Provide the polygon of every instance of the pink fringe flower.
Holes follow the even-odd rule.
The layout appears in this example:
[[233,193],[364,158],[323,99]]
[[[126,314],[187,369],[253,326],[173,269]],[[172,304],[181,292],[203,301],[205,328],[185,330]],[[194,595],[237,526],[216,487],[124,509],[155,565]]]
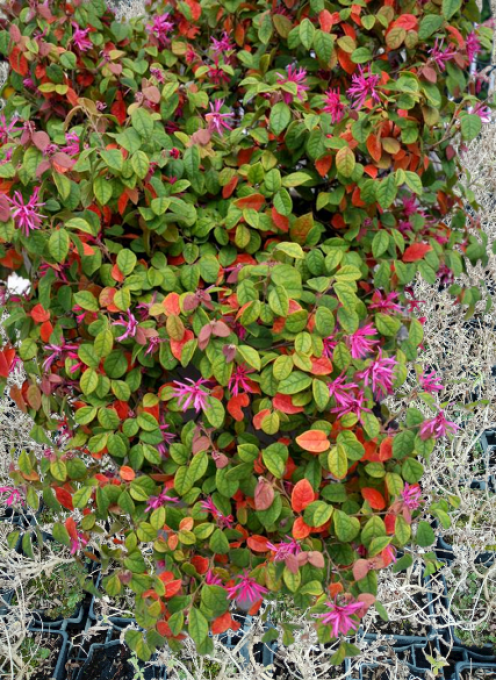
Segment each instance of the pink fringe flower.
[[31,196],[26,204],[20,191],[15,191],[13,198],[7,196],[7,199],[12,206],[11,213],[16,224],[22,231],[24,236],[28,237],[30,232],[40,228],[42,221],[45,216],[36,211],[46,204],[39,201],[39,187],[35,187]]
[[371,72],[369,66],[366,71],[362,66],[359,66],[359,73],[352,76],[352,84],[346,93],[348,97],[352,102],[352,108],[356,109],[360,109],[370,97],[374,103],[380,103],[380,97],[376,89],[380,81],[380,76]]
[[345,114],[346,108],[345,104],[342,103],[340,99],[340,94],[338,89],[329,89],[325,94],[325,104],[322,111],[331,115],[331,120],[333,124],[339,123],[343,118]]
[[221,136],[223,136],[225,130],[231,130],[232,128],[226,120],[235,116],[232,112],[224,113],[220,113],[221,109],[224,104],[224,100],[218,99],[214,103],[210,102],[210,113],[205,114],[205,119],[208,125],[208,130],[211,132],[216,132]]
[[436,439],[440,438],[449,434],[455,433],[460,427],[453,422],[447,420],[443,411],[439,410],[438,414],[433,418],[425,421],[420,428],[420,437],[424,440],[432,437]]
[[179,381],[173,381],[175,386],[173,393],[173,397],[177,398],[181,407],[186,410],[192,406],[194,407],[196,412],[205,411],[208,405],[208,401],[209,393],[203,390],[202,386],[207,384],[211,381],[203,379],[200,379],[196,382],[189,378],[185,378],[190,384],[183,383]]
[[351,352],[352,358],[357,359],[363,359],[374,347],[378,342],[380,341],[371,337],[378,333],[372,324],[367,324],[367,325],[359,329],[346,338],[346,342]]
[[303,101],[304,97],[304,93],[310,88],[305,83],[307,72],[302,68],[298,69],[293,65],[288,65],[286,74],[277,73],[277,80],[280,85],[288,83],[292,83],[296,85],[296,95],[285,91],[282,93],[283,101],[287,104],[292,104],[295,95],[298,100]]
[[323,625],[331,625],[333,637],[338,637],[339,634],[347,635],[352,630],[357,630],[359,623],[351,616],[356,616],[358,611],[364,607],[363,603],[359,602],[350,602],[344,605],[337,605],[335,602],[329,601],[325,603],[329,607],[329,611],[316,616],[322,620]]
[[261,599],[264,594],[268,592],[267,588],[263,587],[254,579],[248,576],[246,571],[244,574],[238,577],[238,583],[231,587],[227,588],[228,596],[229,599],[234,599],[237,605],[244,610],[249,610],[251,606]]

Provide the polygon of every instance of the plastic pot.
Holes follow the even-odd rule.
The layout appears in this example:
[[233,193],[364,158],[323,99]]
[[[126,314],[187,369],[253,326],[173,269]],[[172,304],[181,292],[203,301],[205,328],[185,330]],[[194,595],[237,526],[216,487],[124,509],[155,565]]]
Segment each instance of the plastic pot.
[[[121,629],[135,623],[135,620],[132,618],[121,617],[115,616],[111,616],[106,619],[115,627]],[[89,617],[91,621],[95,622],[101,619],[101,615],[97,614],[95,611],[95,603],[97,598],[93,596],[90,603],[89,610]],[[103,576],[99,573],[95,582],[96,588],[100,588]]]
[[[233,613],[233,618],[241,624],[241,628],[237,631],[231,634],[223,634],[220,638],[223,645],[229,649],[233,649],[241,642],[243,638],[249,631],[252,625],[252,616],[242,612]],[[274,662],[274,655],[276,647],[276,642],[270,643],[257,643],[253,650],[256,661],[266,667],[271,666]],[[248,663],[250,660],[248,642],[244,645],[242,644],[239,649],[240,656]],[[266,624],[265,629],[273,627],[271,624]]]
[[[450,619],[441,623],[449,623],[447,628],[444,624],[441,630],[441,635],[440,640],[445,642],[448,648],[454,645],[457,649],[463,650],[467,655],[467,659],[474,659],[483,661],[485,659],[496,662],[496,650],[491,643],[487,643],[481,647],[467,645],[456,635],[454,625],[451,624],[452,618],[450,613]],[[450,612],[450,600],[446,580],[443,574],[440,574],[444,589],[444,593],[442,600],[445,609]]]
[[[80,626],[83,620],[84,614],[84,604],[82,600],[76,607],[71,615],[65,618],[61,616],[54,619],[44,615],[44,609],[33,610],[32,614],[34,627],[52,630],[64,630],[70,626]],[[55,539],[48,533],[41,531],[43,541],[55,542]],[[23,555],[22,540],[21,536],[16,547],[16,551]],[[31,532],[31,538],[32,542],[38,542],[38,532]],[[88,562],[88,572],[91,573],[92,564]]]
[[[480,663],[468,661],[464,661],[456,664],[453,680],[464,680],[463,671],[468,671],[468,673],[477,669],[482,669],[484,672],[484,680],[496,680],[496,663]],[[468,674],[467,677],[471,677]]]
[[68,653],[68,636],[66,632],[52,630],[48,632],[42,628],[34,627],[30,626],[29,631],[35,633],[40,633],[45,636],[60,636],[62,639],[62,644],[55,667],[51,676],[51,680],[65,680],[65,665]]
[[[128,647],[119,640],[112,639],[115,630],[109,629],[107,633],[107,642],[90,645],[88,654],[81,667],[77,673],[74,680],[133,680],[136,671],[132,665],[127,662],[132,655]],[[157,666],[144,666],[144,680],[165,680],[166,676],[165,668]]]
[[[434,623],[427,626],[428,634],[424,636],[397,634],[389,633],[381,631],[380,633],[363,633],[363,629],[359,628],[358,634],[366,640],[370,641],[374,641],[379,637],[387,637],[393,640],[392,645],[395,649],[399,646],[405,646],[422,643],[424,645],[429,641],[436,639],[439,635]],[[433,606],[433,596],[431,588],[431,576],[424,576],[424,583],[426,588],[428,605],[427,609],[430,619],[435,623],[436,615]]]
[[0,515],[0,522],[9,522],[16,525],[20,527],[27,528],[33,523],[34,519],[32,515],[15,509],[11,507],[5,507],[2,515]]

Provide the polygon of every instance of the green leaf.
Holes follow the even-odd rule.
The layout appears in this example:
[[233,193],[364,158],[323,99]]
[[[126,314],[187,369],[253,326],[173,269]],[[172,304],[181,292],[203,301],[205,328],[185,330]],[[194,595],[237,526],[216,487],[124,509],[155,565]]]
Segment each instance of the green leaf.
[[319,29],[315,33],[313,40],[313,43],[317,57],[326,65],[330,62],[331,57],[334,43],[333,37],[329,34]]
[[222,427],[224,420],[225,416],[225,412],[224,407],[221,401],[212,397],[208,397],[208,404],[205,410],[205,415],[207,419],[211,426],[218,429]]
[[443,0],[442,5],[442,12],[444,16],[448,21],[460,10],[461,6],[461,0]]
[[279,383],[278,391],[282,394],[291,395],[301,392],[309,387],[312,383],[312,379],[310,376],[298,371],[295,371]]
[[132,273],[136,265],[137,261],[137,256],[130,250],[125,248],[118,252],[117,259],[117,263],[118,267],[122,274],[126,276]]
[[393,204],[397,194],[397,188],[395,179],[395,175],[391,173],[376,186],[376,194],[380,207],[385,210]]
[[64,229],[58,229],[51,234],[49,241],[49,251],[51,255],[57,263],[63,263],[65,260],[69,251],[70,239],[68,232]]
[[283,102],[278,102],[271,110],[269,122],[271,129],[276,136],[279,136],[287,127],[291,119],[291,109]]
[[418,545],[422,547],[427,547],[431,545],[436,541],[436,537],[434,532],[432,528],[428,523],[424,521],[420,521],[417,528],[416,539]]
[[247,365],[253,368],[257,371],[261,371],[261,361],[259,353],[253,348],[247,345],[241,345],[236,349],[244,361]]
[[133,127],[139,134],[142,138],[149,141],[151,139],[154,127],[154,122],[149,112],[143,108],[139,108],[133,112],[131,116],[131,122]]
[[150,162],[146,153],[142,150],[138,150],[132,155],[131,160],[131,166],[133,170],[139,179],[144,179],[148,173],[150,166]]
[[336,165],[338,170],[344,177],[349,178],[352,174],[355,167],[356,162],[354,153],[348,146],[344,146],[337,152],[336,157]]
[[375,258],[378,258],[382,255],[388,250],[390,241],[389,234],[385,230],[381,229],[375,235],[372,242],[372,252]]
[[90,486],[82,487],[75,492],[73,496],[73,504],[75,508],[84,509],[88,503],[93,494],[94,488]]
[[349,544],[360,532],[360,523],[357,518],[349,516],[344,512],[335,508],[333,515],[333,520],[335,532],[339,540]]
[[331,449],[328,455],[327,461],[330,472],[338,479],[342,479],[346,476],[348,469],[348,462],[346,452],[342,445]]
[[420,41],[424,41],[428,38],[434,33],[439,30],[444,22],[444,17],[439,15],[428,14],[421,20],[419,28],[418,36]]
[[312,46],[316,30],[314,26],[311,21],[307,17],[299,24],[299,34],[301,42],[308,51]]
[[288,458],[288,451],[287,447],[279,443],[274,443],[264,450],[262,454],[263,461],[268,470],[277,478],[280,479],[283,477],[285,471]]
[[289,311],[289,297],[287,292],[285,288],[281,286],[277,286],[269,292],[268,301],[269,305],[272,310],[275,314],[279,316],[286,317]]
[[400,459],[404,458],[412,453],[414,449],[415,436],[413,432],[409,430],[405,430],[400,432],[394,437],[393,442],[393,456]]
[[119,173],[122,172],[123,168],[124,161],[122,153],[119,149],[111,149],[107,150],[100,151],[102,158],[108,167],[114,171]]
[[474,114],[463,114],[460,119],[461,125],[461,130],[462,136],[465,141],[470,141],[474,139],[478,136],[480,132],[482,127],[482,123],[481,119],[478,115]]
[[303,519],[309,526],[317,528],[323,526],[331,517],[334,509],[332,505],[329,505],[323,501],[314,501],[305,508]]
[[102,205],[106,205],[110,200],[112,196],[112,184],[105,177],[101,176],[97,176],[93,182],[93,188],[94,194],[98,202]]
[[424,472],[424,467],[420,462],[413,458],[407,458],[404,462],[402,466],[402,476],[404,480],[411,484],[413,484],[417,482],[421,479]]
[[74,294],[74,299],[75,303],[85,310],[94,312],[99,311],[99,306],[98,302],[92,293],[88,291],[83,291],[78,292]]

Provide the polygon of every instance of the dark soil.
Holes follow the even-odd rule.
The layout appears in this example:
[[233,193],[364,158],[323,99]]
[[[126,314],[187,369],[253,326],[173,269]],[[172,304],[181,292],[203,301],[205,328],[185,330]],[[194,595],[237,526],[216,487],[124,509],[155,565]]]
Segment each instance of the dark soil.
[[37,667],[31,675],[29,680],[51,680],[58,660],[60,651],[63,643],[63,638],[59,635],[52,635],[45,633],[36,633],[34,637],[34,642],[39,646],[50,651],[49,656],[44,659],[37,659]]
[[79,676],[79,680],[133,680],[134,674],[134,668],[127,662],[131,657],[130,651],[125,645],[115,644],[111,646],[105,646],[94,648],[92,657],[84,665]]

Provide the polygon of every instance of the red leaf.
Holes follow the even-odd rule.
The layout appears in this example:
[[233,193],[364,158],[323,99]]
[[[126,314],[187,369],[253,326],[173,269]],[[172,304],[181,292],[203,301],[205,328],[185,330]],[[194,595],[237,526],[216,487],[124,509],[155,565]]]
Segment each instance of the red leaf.
[[255,490],[254,498],[254,502],[256,510],[265,510],[269,508],[272,504],[274,499],[274,490],[272,486],[268,481],[263,478],[259,478],[259,480]]
[[291,500],[292,509],[296,512],[300,513],[311,503],[315,500],[316,495],[310,483],[307,479],[303,479],[298,481],[292,491]]
[[73,518],[71,517],[70,517],[66,519],[65,523],[65,527],[68,533],[71,538],[77,541],[78,539],[78,534],[76,524]]
[[5,378],[9,377],[16,354],[15,349],[6,349],[0,351],[0,376]]
[[111,108],[111,114],[116,117],[120,125],[124,124],[127,117],[127,110],[126,105],[124,101],[120,100],[115,102],[114,103]]
[[261,209],[265,202],[265,198],[261,193],[256,193],[236,200],[235,203],[236,207],[243,209],[253,209],[257,211],[261,210]]
[[231,178],[231,179],[228,183],[228,184],[223,187],[222,191],[222,195],[224,199],[226,199],[230,197],[234,191],[238,183],[239,177],[236,175]]
[[432,250],[432,246],[428,244],[422,243],[415,243],[408,247],[405,251],[403,255],[403,262],[408,263],[415,262],[422,259],[426,254]]
[[264,409],[254,416],[252,421],[254,426],[257,430],[261,429],[262,422],[267,415],[270,415],[271,411],[268,409]]
[[198,555],[194,555],[190,560],[190,562],[196,570],[198,574],[202,575],[208,572],[209,566],[209,560],[205,557]]
[[59,503],[65,508],[72,511],[74,509],[73,506],[72,495],[68,491],[61,487],[55,487],[55,494]]
[[328,450],[330,448],[330,444],[326,434],[320,430],[309,430],[296,438],[296,441],[301,448],[312,453],[321,453]]
[[284,232],[289,232],[289,219],[284,216],[279,214],[275,208],[273,207],[271,211],[271,215],[273,223],[278,229]]
[[248,538],[246,542],[249,548],[254,552],[266,552],[270,550],[267,546],[268,539],[265,537],[257,535],[253,535]]
[[309,536],[311,532],[311,528],[305,523],[302,517],[298,517],[294,522],[292,531],[294,539],[300,540],[305,538]]
[[225,612],[214,620],[211,625],[211,632],[214,634],[220,634],[225,632],[230,629],[235,630],[239,629],[241,624],[233,620],[231,615],[229,611]]
[[327,155],[317,160],[315,164],[317,171],[321,177],[325,177],[329,171],[332,165],[332,155]]
[[367,150],[368,150],[371,156],[376,162],[380,161],[382,154],[382,148],[379,136],[371,134],[368,137],[366,141]]
[[14,47],[11,52],[9,56],[9,62],[13,70],[17,73],[22,76],[27,76],[29,68],[28,63],[24,55],[18,47]]
[[314,375],[328,375],[332,373],[333,369],[331,361],[326,357],[321,357],[316,359],[312,359],[312,368],[311,373]]
[[166,583],[166,588],[165,599],[169,599],[173,597],[180,592],[182,585],[181,579],[177,579]]
[[407,31],[410,30],[416,30],[418,25],[417,17],[411,14],[401,14],[399,18],[392,23],[390,28],[397,27],[402,28]]
[[176,359],[180,361],[182,352],[182,349],[186,343],[194,338],[194,334],[191,330],[187,329],[185,332],[183,337],[181,341],[177,341],[172,339],[170,341],[171,352]]
[[128,466],[122,466],[120,469],[119,473],[122,479],[126,481],[131,481],[135,479],[136,474],[134,470],[130,467]]
[[276,394],[276,395],[273,399],[273,407],[278,410],[285,414],[290,415],[300,413],[304,411],[304,407],[295,406],[293,405],[291,396],[289,395]]
[[391,437],[388,437],[382,441],[380,445],[379,462],[385,462],[393,457],[392,446],[393,441]]
[[364,488],[360,491],[363,497],[369,504],[373,509],[380,510],[384,509],[386,506],[386,502],[384,498],[380,492],[375,489],[371,488]]
[[41,304],[37,304],[31,311],[30,315],[36,323],[42,323],[48,321],[50,318],[50,312],[45,310]]
[[227,405],[227,409],[229,413],[234,419],[235,421],[240,422],[244,420],[244,414],[241,408],[249,406],[250,400],[247,394],[243,393],[233,397],[228,401]]
[[43,342],[48,343],[52,332],[53,332],[53,327],[50,321],[45,321],[42,325],[40,329],[40,336],[43,341]]
[[319,14],[319,23],[322,30],[327,33],[330,33],[332,27],[335,23],[339,23],[340,17],[338,11],[332,14],[327,10],[322,10]]
[[324,558],[322,553],[318,551],[310,551],[306,553],[308,558],[308,562],[313,566],[317,568],[324,568],[325,564]]

